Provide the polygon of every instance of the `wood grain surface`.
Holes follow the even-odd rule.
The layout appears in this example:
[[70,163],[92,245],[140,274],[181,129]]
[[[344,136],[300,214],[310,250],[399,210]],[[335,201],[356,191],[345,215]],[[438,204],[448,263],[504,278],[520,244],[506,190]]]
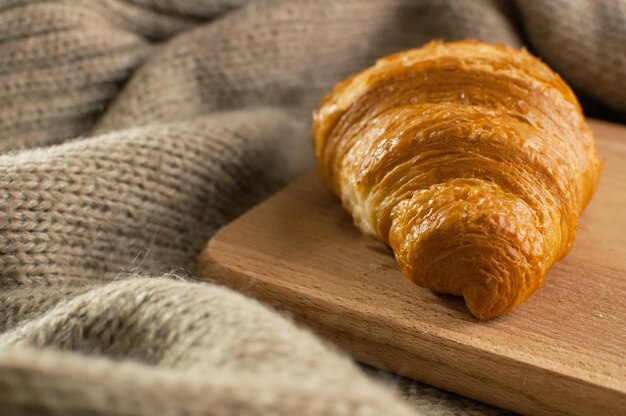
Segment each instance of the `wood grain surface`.
[[390,250],[382,244],[361,235],[336,199],[323,189],[315,173],[308,174],[225,227],[213,237],[200,257],[200,268],[204,275],[291,313],[297,319],[363,362],[523,414],[550,415],[625,415],[626,408],[626,127],[591,120],[605,163],[598,190],[580,220],[576,242],[570,254],[550,270],[543,287],[518,309],[503,317],[484,322],[472,318],[461,299],[437,294],[412,284],[402,275]]

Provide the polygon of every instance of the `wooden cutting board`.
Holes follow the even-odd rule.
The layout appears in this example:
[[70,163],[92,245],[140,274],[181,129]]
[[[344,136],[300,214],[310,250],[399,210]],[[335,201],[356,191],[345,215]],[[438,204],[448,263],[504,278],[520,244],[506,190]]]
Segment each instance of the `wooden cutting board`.
[[308,174],[225,227],[212,238],[200,259],[200,268],[206,278],[218,281],[289,312],[296,318],[361,361],[448,390],[524,414],[551,415],[626,415],[626,127],[591,121],[598,141],[600,155],[606,158],[599,189],[580,220],[576,243],[570,254],[550,270],[544,286],[519,308],[506,316],[485,322],[472,318],[459,298],[438,295],[412,284],[401,274],[391,251],[381,244],[360,234],[337,200],[322,187],[315,173]]

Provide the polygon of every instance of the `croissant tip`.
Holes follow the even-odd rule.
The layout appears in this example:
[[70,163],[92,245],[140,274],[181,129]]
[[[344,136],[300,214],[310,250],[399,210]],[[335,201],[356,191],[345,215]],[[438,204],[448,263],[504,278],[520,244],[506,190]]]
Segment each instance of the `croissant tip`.
[[476,318],[482,321],[493,319],[503,315],[513,309],[519,303],[514,300],[510,300],[510,297],[498,293],[497,285],[486,287],[483,285],[473,285],[465,288],[462,294],[469,312]]
[[493,319],[501,316],[505,314],[509,310],[500,310],[500,308],[490,308],[478,309],[470,308],[466,300],[466,304],[471,315],[481,321],[485,321]]

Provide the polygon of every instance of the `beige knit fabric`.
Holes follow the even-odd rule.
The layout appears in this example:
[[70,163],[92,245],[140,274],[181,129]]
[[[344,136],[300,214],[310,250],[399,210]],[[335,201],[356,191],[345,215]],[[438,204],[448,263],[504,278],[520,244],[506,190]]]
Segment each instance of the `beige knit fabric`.
[[626,115],[626,13],[623,1],[520,1],[515,4],[500,0],[325,0],[321,1],[163,0],[3,0],[0,9],[0,415],[319,415],[504,414],[501,410],[368,368],[366,374],[341,353],[270,309],[222,287],[194,280],[197,255],[207,240],[221,226],[311,166],[309,126],[311,110],[332,84],[388,53],[420,45],[433,38],[454,39],[469,37],[521,46],[525,40],[579,90],[620,114]]

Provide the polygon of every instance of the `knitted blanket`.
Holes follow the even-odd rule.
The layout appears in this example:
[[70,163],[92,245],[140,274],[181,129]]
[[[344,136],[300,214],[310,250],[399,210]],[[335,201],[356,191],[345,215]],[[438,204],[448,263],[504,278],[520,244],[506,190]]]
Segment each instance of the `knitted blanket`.
[[309,126],[312,109],[335,82],[373,63],[376,58],[438,38],[449,40],[471,37],[530,48],[564,76],[596,114],[626,115],[626,3],[622,1],[528,1],[324,0],[319,1],[263,0],[248,3],[244,0],[1,0],[0,11],[0,415],[332,415],[503,414],[501,410],[377,371],[360,368],[341,352],[269,308],[218,285],[196,279],[196,258],[209,237],[221,226],[312,166]]

